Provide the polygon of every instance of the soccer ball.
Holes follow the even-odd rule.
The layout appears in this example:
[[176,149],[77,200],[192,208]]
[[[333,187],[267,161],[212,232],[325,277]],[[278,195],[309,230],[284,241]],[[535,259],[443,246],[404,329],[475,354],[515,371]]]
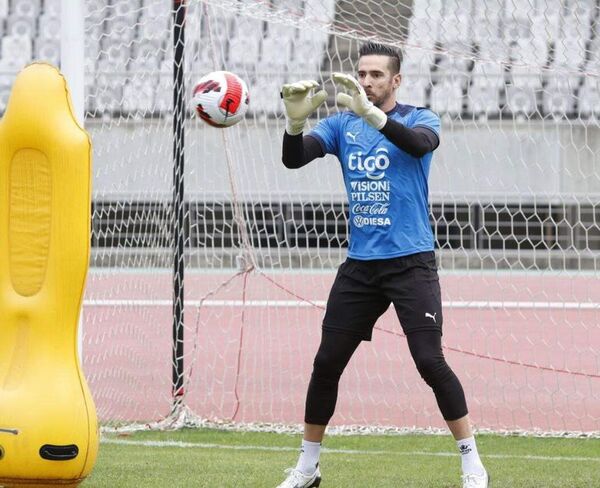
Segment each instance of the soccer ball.
[[243,119],[249,104],[249,95],[247,85],[241,78],[234,74],[226,71],[216,71],[206,75],[199,80],[193,90],[193,105],[196,112],[203,121],[215,127],[229,127]]

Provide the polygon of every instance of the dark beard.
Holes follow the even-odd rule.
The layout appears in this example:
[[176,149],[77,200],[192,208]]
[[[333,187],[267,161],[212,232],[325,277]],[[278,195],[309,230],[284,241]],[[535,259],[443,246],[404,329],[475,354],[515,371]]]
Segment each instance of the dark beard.
[[377,99],[371,100],[374,105],[378,108],[380,108],[387,99],[389,97],[390,97],[393,92],[394,91],[390,91],[390,92],[384,94],[380,97],[375,98]]

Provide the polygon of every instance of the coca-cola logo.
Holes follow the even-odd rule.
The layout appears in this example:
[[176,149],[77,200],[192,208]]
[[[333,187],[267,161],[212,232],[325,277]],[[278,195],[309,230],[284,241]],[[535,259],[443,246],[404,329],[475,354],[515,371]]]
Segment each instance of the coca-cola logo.
[[375,203],[357,203],[352,206],[352,210],[353,214],[381,215],[386,214],[389,208],[390,203],[382,203],[379,202]]

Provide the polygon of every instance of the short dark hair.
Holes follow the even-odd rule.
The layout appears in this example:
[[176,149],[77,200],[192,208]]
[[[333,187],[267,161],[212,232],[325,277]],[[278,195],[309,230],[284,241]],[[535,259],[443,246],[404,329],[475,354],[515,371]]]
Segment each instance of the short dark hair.
[[359,57],[370,55],[384,55],[390,57],[390,69],[394,75],[395,74],[399,73],[403,58],[401,50],[378,43],[370,41],[361,45],[359,52]]

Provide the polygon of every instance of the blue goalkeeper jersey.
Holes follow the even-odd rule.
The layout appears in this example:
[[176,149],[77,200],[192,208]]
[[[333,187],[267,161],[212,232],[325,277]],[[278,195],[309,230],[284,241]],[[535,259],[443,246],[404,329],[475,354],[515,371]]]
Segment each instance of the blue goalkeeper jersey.
[[[432,157],[432,151],[417,159],[397,147],[382,134],[352,112],[344,111],[321,120],[308,135],[318,139],[325,153],[336,155],[340,161],[349,202],[350,234],[348,256],[360,260],[385,259],[434,250],[434,240],[429,221],[428,190],[428,178]],[[430,129],[440,137],[440,119],[436,114],[425,108],[397,104],[393,110],[387,113],[388,117],[401,123],[409,128],[424,127]]]

